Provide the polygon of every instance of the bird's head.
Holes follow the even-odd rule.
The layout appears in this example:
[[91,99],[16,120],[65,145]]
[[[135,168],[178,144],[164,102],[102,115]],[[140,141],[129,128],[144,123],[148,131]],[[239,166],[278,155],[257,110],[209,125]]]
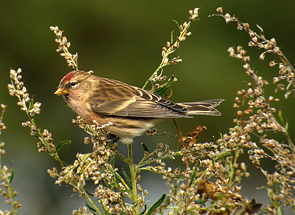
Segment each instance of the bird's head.
[[63,77],[60,82],[58,88],[55,92],[54,94],[59,95],[63,95],[65,98],[72,94],[74,93],[72,92],[78,92],[78,91],[82,92],[83,91],[87,91],[89,87],[89,83],[86,81],[91,75],[88,73],[84,71],[81,71],[78,70],[70,72]]

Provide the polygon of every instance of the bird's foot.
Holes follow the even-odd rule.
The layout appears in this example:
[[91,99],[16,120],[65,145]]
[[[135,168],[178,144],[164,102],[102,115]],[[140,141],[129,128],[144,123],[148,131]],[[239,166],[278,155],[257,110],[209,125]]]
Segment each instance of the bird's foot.
[[107,137],[106,143],[107,142],[109,144],[113,144],[119,140],[119,136],[118,138],[117,136],[112,134],[108,134]]

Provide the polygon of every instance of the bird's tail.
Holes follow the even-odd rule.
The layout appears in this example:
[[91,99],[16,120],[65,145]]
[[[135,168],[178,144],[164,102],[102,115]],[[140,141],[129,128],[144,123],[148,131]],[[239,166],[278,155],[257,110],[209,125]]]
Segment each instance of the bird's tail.
[[220,116],[221,114],[219,111],[214,108],[215,107],[219,105],[225,99],[211,99],[213,100],[208,100],[196,102],[184,102],[179,104],[184,105],[189,109],[187,110],[189,110],[187,114],[190,115],[205,115]]

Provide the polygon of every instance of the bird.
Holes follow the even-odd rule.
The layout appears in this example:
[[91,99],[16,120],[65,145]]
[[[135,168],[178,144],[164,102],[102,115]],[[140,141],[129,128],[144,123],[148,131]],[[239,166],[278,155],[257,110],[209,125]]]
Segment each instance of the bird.
[[107,78],[100,77],[81,70],[74,70],[65,75],[61,80],[57,89],[54,94],[63,96],[68,106],[88,124],[94,124],[94,119],[100,126],[110,122],[113,124],[107,128],[109,133],[116,136],[121,143],[132,143],[134,137],[141,135],[157,123],[167,119],[184,118],[192,118],[192,115],[202,115],[221,116],[220,112],[214,108],[220,104],[225,99],[216,99],[201,101],[176,103],[164,98],[149,91],[125,83],[120,81]]

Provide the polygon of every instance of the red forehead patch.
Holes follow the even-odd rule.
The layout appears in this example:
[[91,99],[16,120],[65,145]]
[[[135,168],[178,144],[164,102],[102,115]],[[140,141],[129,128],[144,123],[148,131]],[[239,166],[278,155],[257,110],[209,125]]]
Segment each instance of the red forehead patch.
[[62,82],[68,82],[74,77],[75,73],[75,71],[71,71],[73,72],[70,72],[63,77],[61,81]]

